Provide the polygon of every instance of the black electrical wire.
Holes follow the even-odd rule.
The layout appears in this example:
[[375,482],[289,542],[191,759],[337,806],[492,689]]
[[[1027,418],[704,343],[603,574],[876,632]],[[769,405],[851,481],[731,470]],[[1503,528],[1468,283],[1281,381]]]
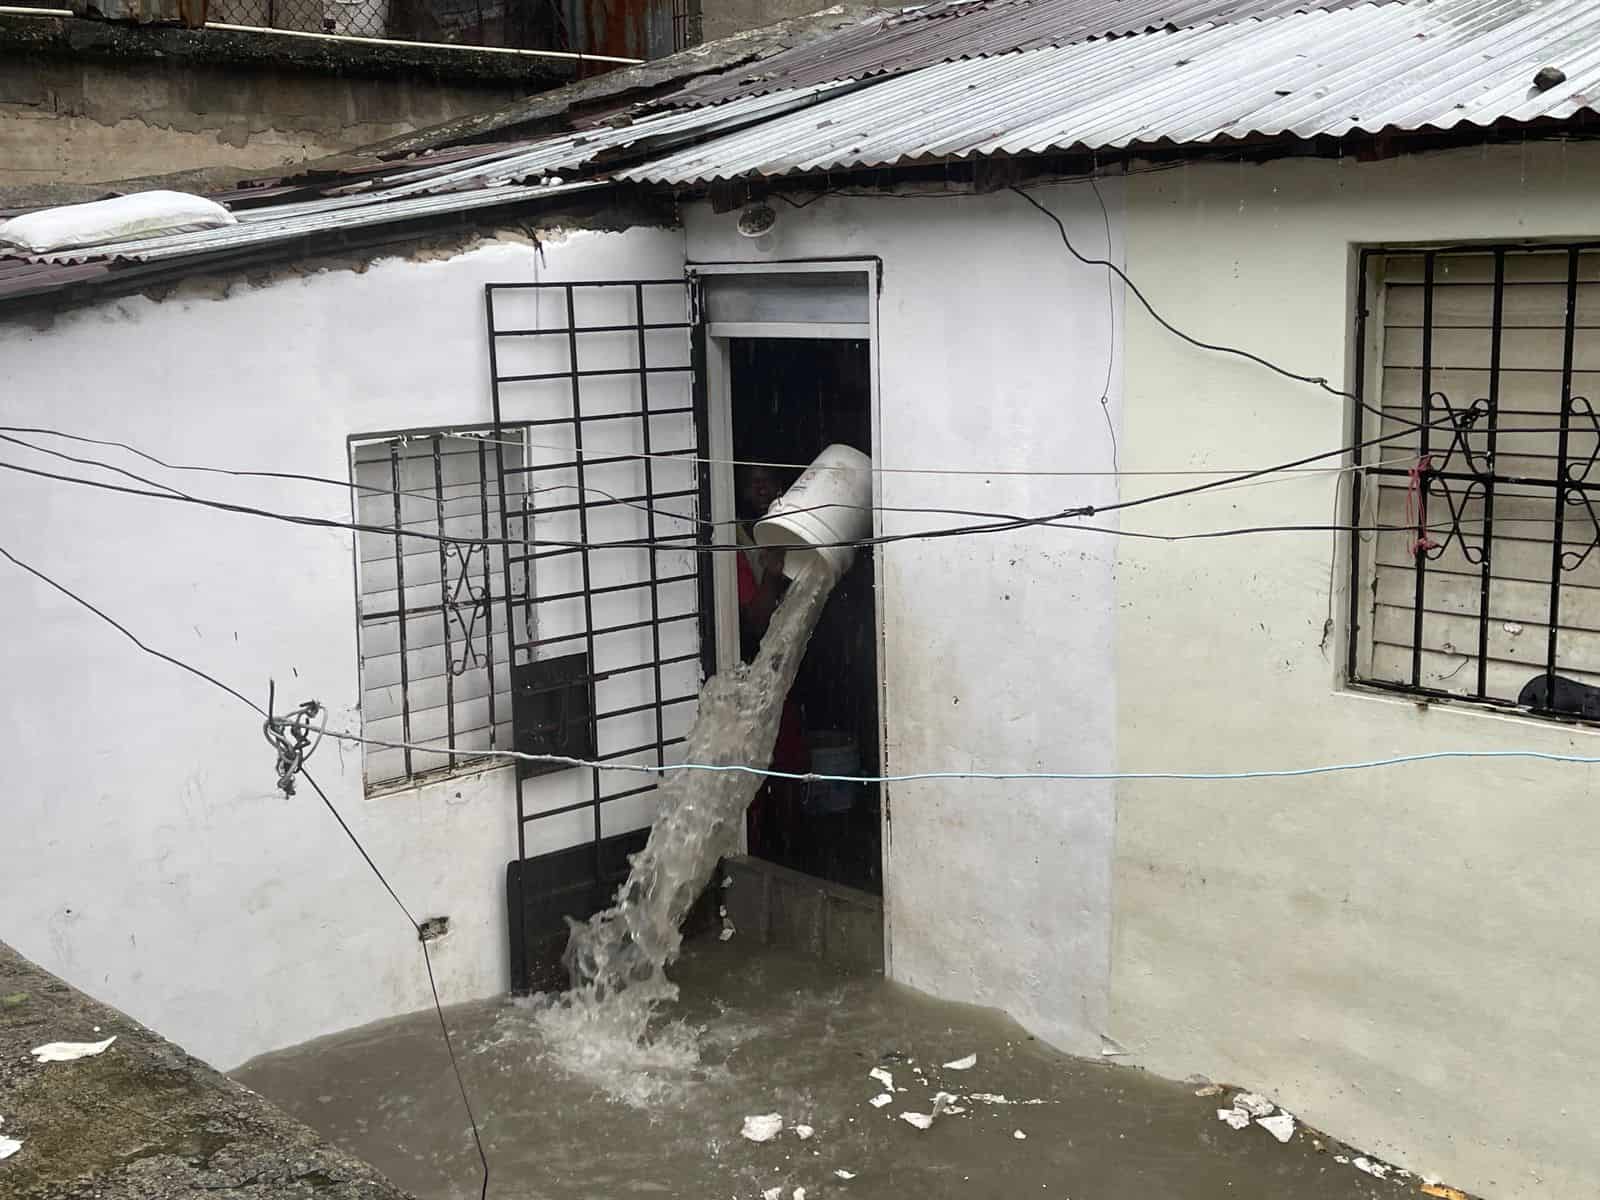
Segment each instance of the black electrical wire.
[[[548,539],[463,538],[417,530],[282,512],[212,499],[137,488],[46,471],[0,460],[0,469],[117,493],[188,504],[310,527],[337,529],[455,545],[515,547],[546,547],[559,550],[672,549],[701,553],[738,553],[742,547],[728,544],[688,544],[672,540],[626,539],[601,543]],[[1262,468],[1130,500],[1103,505],[1081,505],[1038,516],[998,518],[990,523],[813,544],[812,548],[860,548],[906,541],[919,541],[1002,532],[1034,526],[1049,526],[1065,520],[1132,508],[1231,486],[1407,436],[1405,431],[1370,438],[1354,446],[1341,447]]]
[[[304,777],[411,925],[418,938],[434,1003],[449,1058],[468,1117],[482,1169],[480,1200],[486,1200],[489,1177],[489,1166],[476,1119],[457,1059],[439,995],[428,949],[421,927],[331,800],[302,763],[298,773]],[[237,690],[201,669],[149,646],[123,624],[66,586],[0,546],[0,555],[111,626],[141,650],[208,683],[241,702],[257,714],[271,720],[273,715]]]
[[1073,244],[1062,220],[1045,205],[1020,188],[1015,186],[1009,189],[1043,214],[1056,226],[1063,244],[1072,256],[1085,265],[1104,268],[1114,274],[1135,297],[1157,323],[1180,340],[1205,351],[1234,356],[1252,362],[1288,380],[1313,385],[1334,396],[1353,401],[1369,412],[1412,429],[1421,429],[1421,424],[1385,412],[1349,391],[1335,387],[1325,377],[1305,375],[1288,369],[1264,357],[1238,347],[1202,341],[1179,329],[1159,313],[1127,273],[1114,262],[1085,256]]

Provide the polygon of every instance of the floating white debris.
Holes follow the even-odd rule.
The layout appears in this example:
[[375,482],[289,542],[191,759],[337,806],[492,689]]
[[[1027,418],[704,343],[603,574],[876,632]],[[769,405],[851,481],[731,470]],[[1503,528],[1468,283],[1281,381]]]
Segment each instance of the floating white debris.
[[0,1160],[7,1159],[19,1151],[24,1143],[20,1140],[0,1135]]
[[942,1064],[945,1069],[962,1071],[970,1069],[976,1065],[977,1059],[976,1053],[972,1053],[961,1058]]
[[1207,1098],[1216,1096],[1221,1094],[1224,1090],[1221,1086],[1214,1084],[1207,1084],[1196,1089],[1194,1093],[1197,1097]]
[[1270,1116],[1278,1107],[1272,1102],[1259,1094],[1243,1092],[1237,1094],[1233,1097],[1232,1104],[1234,1108],[1243,1110],[1253,1117],[1263,1117]]
[[1359,1170],[1381,1180],[1387,1177],[1392,1168],[1362,1156],[1354,1159],[1352,1164]]
[[891,1093],[886,1092],[873,1097],[869,1102],[874,1108],[881,1108],[891,1103],[893,1098]]
[[744,1138],[757,1142],[766,1142],[775,1137],[783,1129],[783,1118],[779,1113],[752,1115],[744,1117],[741,1134]]
[[725,942],[732,939],[735,935],[735,929],[730,925],[725,925],[721,930],[719,934],[719,940]]
[[792,1194],[792,1200],[806,1200],[807,1193],[805,1187],[796,1187]]
[[782,1187],[771,1187],[762,1192],[763,1200],[781,1200],[782,1196]]
[[1271,1134],[1281,1143],[1288,1143],[1293,1136],[1295,1129],[1295,1120],[1291,1114],[1280,1111],[1275,1115],[1257,1119],[1257,1124]]
[[969,1098],[973,1101],[996,1105],[1042,1105],[1048,1102],[1042,1099],[1013,1100],[1001,1094],[985,1093],[971,1093]]
[[1351,1161],[1348,1156],[1340,1155],[1335,1155],[1334,1161],[1342,1165],[1348,1165]]
[[894,1085],[891,1073],[880,1067],[875,1067],[869,1071],[869,1076],[879,1082],[887,1089],[893,1089]]
[[933,1115],[908,1111],[899,1114],[900,1119],[920,1130],[928,1130],[933,1122]]
[[854,1179],[856,1177],[855,1173],[845,1169],[839,1168],[834,1171],[835,1177],[846,1181]]
[[1251,1119],[1250,1115],[1246,1110],[1235,1108],[1220,1108],[1216,1110],[1217,1118],[1236,1130],[1241,1130],[1249,1124]]
[[1014,1130],[1013,1134],[1013,1138],[1017,1140],[1026,1140],[1027,1135],[1024,1131],[1020,1130]]
[[102,1041],[93,1043],[81,1042],[54,1042],[35,1048],[31,1052],[39,1063],[66,1062],[101,1054],[115,1042],[116,1034]]
[[815,1131],[813,1127],[805,1124],[799,1124],[794,1127],[794,1131],[801,1140],[808,1140],[813,1136]]

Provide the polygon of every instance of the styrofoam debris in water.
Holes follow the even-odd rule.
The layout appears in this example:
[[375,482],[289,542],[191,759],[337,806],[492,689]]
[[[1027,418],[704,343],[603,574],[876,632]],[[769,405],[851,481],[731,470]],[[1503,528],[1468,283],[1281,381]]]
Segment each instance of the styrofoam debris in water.
[[796,1187],[792,1194],[792,1200],[806,1200],[807,1193],[805,1187]]
[[887,1089],[893,1089],[894,1085],[891,1073],[880,1067],[875,1067],[869,1071],[869,1076],[880,1083]]
[[66,1062],[101,1054],[115,1042],[116,1035],[99,1042],[53,1042],[34,1048],[31,1053],[39,1063]]
[[920,1130],[926,1130],[931,1127],[934,1117],[930,1114],[906,1111],[899,1114],[900,1119]]
[[763,1200],[781,1200],[783,1188],[779,1187],[772,1187],[763,1191]]
[[955,1070],[968,1070],[975,1066],[977,1061],[976,1052],[943,1064],[944,1069]]
[[1241,1130],[1248,1126],[1251,1120],[1250,1114],[1246,1110],[1235,1108],[1220,1108],[1216,1110],[1217,1118],[1236,1130]]
[[1026,1140],[1027,1135],[1024,1131],[1020,1130],[1014,1130],[1013,1134],[1013,1138],[1017,1140]]
[[978,1102],[996,1105],[1042,1105],[1048,1102],[1040,1099],[1012,1100],[1002,1094],[984,1093],[970,1093],[970,1099]]
[[845,1169],[839,1168],[834,1171],[835,1177],[846,1181],[854,1179],[856,1177],[855,1173]]
[[1271,1134],[1281,1143],[1288,1143],[1293,1136],[1295,1129],[1295,1120],[1291,1114],[1281,1111],[1272,1116],[1257,1118],[1256,1123]]
[[794,1131],[801,1140],[807,1140],[814,1136],[814,1127],[804,1124],[799,1124],[794,1127]]
[[1197,1097],[1207,1098],[1216,1096],[1221,1094],[1224,1090],[1220,1085],[1212,1084],[1206,1084],[1196,1089],[1194,1093]]
[[885,1092],[872,1098],[869,1102],[874,1108],[881,1108],[891,1103],[893,1098],[891,1093]]
[[732,939],[735,935],[735,929],[730,925],[722,928],[719,934],[719,940],[725,942]]
[[9,1158],[21,1149],[23,1144],[21,1140],[0,1135],[0,1161]]
[[1273,1102],[1258,1094],[1245,1092],[1235,1094],[1232,1100],[1232,1104],[1234,1108],[1243,1110],[1253,1117],[1264,1117],[1269,1116],[1278,1108]]
[[1351,1163],[1359,1170],[1381,1180],[1387,1177],[1392,1168],[1362,1156],[1354,1159]]
[[783,1128],[783,1118],[779,1113],[758,1115],[749,1115],[744,1118],[741,1133],[744,1138],[757,1142],[766,1142],[777,1136]]

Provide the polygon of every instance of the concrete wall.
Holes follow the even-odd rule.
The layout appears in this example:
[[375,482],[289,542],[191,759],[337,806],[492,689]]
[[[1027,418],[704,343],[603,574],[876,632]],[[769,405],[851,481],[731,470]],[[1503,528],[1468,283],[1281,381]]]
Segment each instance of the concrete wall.
[[[1448,763],[1239,784],[1126,783],[1118,788],[1115,947],[1110,1028],[1142,1064],[1171,1075],[1195,1071],[1260,1087],[1307,1120],[1412,1167],[1498,1199],[1592,1193],[1600,1143],[1593,1124],[1571,1119],[1600,1105],[1587,1016],[1600,1006],[1600,894],[1593,881],[1600,829],[1592,768],[1506,761]],[[1132,178],[1128,189],[1129,269],[1163,315],[1197,336],[1262,352],[1300,372],[1348,381],[1353,244],[1595,235],[1600,156],[1592,147],[1550,145],[1467,151],[1379,163],[1290,160],[1266,166],[1201,166]],[[1341,691],[1339,635],[1321,644],[1329,608],[1331,533],[1167,543],[1127,539],[1118,542],[1117,737],[1122,768],[1208,771],[1330,763],[1449,748],[1512,748],[1600,754],[1595,731]],[[1122,467],[1129,471],[1253,467],[1343,445],[1347,407],[1337,397],[1180,344],[1136,309],[1128,316]],[[1329,476],[1303,477],[1125,513],[1124,528],[1160,532],[1346,520]],[[1194,480],[1132,477],[1128,496]]]
[[711,41],[768,25],[776,22],[817,12],[829,6],[816,0],[700,0],[700,23],[703,41]]
[[571,64],[563,60],[535,60],[455,48],[420,49],[340,43],[272,34],[107,25],[94,21],[0,15],[0,190],[36,185],[104,182],[213,167],[260,175],[290,163],[334,154],[515,100],[571,77]]
[[[0,838],[0,910],[6,939],[31,958],[225,1067],[262,1052],[431,1003],[414,935],[308,786],[291,800],[279,795],[257,717],[202,682],[144,654],[74,603],[7,563],[0,571],[0,608],[11,631],[0,711],[0,748],[9,781]],[[7,365],[7,420],[127,441],[175,462],[297,471],[348,479],[348,435],[410,427],[453,426],[490,420],[482,285],[488,281],[681,275],[682,233],[637,229],[626,234],[576,233],[543,249],[505,241],[437,261],[381,260],[364,271],[291,272],[264,286],[198,287],[161,302],[135,297],[69,313],[41,327],[0,324],[0,357]],[[277,680],[280,709],[314,696],[331,706],[330,726],[359,729],[355,592],[351,535],[128,497],[7,473],[0,481],[1,545],[111,612],[151,645],[177,655],[265,703],[269,677]],[[325,743],[309,766],[416,916],[450,915],[453,931],[432,945],[441,994],[446,1003],[502,992],[508,985],[503,870],[516,849],[509,767],[368,798],[358,748]],[[345,488],[172,473],[174,486],[255,506],[350,520]],[[532,825],[533,851],[577,842],[589,827],[585,812]],[[566,772],[540,779],[532,801],[552,805],[588,797],[587,773]],[[644,799],[609,814],[607,833],[649,821]],[[64,464],[11,446],[6,459],[54,470]],[[145,475],[158,470],[129,458],[123,464]]]
[[[1109,472],[1112,446],[1100,401],[1110,359],[1110,412],[1118,412],[1120,294],[1108,293],[1104,276],[1071,265],[1052,225],[1013,194],[985,197],[823,199],[798,210],[782,206],[775,231],[756,243],[735,234],[735,216],[696,206],[685,214],[690,259],[706,261],[872,255],[882,257],[878,466],[951,468],[978,472],[965,476],[889,474],[881,476],[879,505],[1038,513],[1111,496],[1110,479],[984,474],[985,469]],[[1115,757],[1115,687],[1112,674],[1113,542],[1101,537],[1029,530],[1023,533],[885,545],[880,562],[886,770],[1109,769]],[[1023,785],[973,782],[891,786],[885,835],[887,969],[893,978],[944,997],[998,1006],[1056,1044],[1097,1053],[1106,1010],[1110,923],[1111,793],[1109,785]],[[1079,244],[1104,253],[1106,220],[1088,188],[1063,186],[1033,193],[1060,213]],[[879,531],[895,534],[960,520],[883,511]],[[1120,191],[1103,187],[1117,229]]]

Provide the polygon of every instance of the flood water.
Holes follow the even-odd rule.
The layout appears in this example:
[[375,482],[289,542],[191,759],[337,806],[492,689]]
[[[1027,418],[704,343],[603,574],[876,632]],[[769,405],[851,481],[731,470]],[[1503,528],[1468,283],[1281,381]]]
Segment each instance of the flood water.
[[[931,1000],[877,978],[845,977],[816,962],[734,939],[691,941],[673,973],[681,996],[658,1011],[646,1045],[539,1021],[540,1014],[500,1001],[447,1009],[491,1165],[490,1196],[526,1200],[629,1197],[756,1200],[777,1187],[783,1200],[842,1197],[922,1199],[1057,1196],[1072,1200],[1346,1198],[1415,1194],[1416,1181],[1379,1181],[1334,1160],[1344,1149],[1302,1130],[1286,1145],[1255,1126],[1235,1131],[1216,1119],[1220,1099],[1196,1097],[1194,1086],[1056,1053],[994,1013]],[[257,1059],[234,1075],[425,1200],[465,1200],[478,1194],[479,1165],[432,1010]],[[772,1141],[757,1144],[740,1136],[746,1115],[781,1114],[786,1128]],[[959,1109],[920,1131],[899,1113],[929,1113],[938,1090],[956,1094]],[[881,1109],[870,1102],[886,1090],[872,1069],[888,1071],[896,1090]],[[940,1066],[972,1054],[977,1064],[964,1072]],[[792,1129],[798,1123],[815,1129],[806,1141]]]

